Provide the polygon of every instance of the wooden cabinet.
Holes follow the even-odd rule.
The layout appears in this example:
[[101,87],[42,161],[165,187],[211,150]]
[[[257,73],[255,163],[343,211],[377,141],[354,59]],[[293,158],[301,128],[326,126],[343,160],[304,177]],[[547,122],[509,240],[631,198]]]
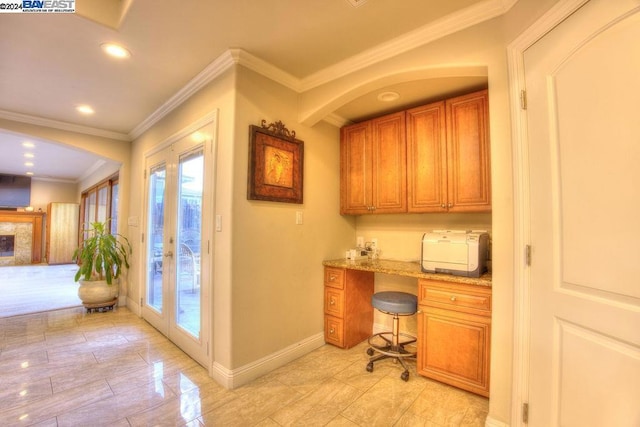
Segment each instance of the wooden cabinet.
[[324,298],[325,342],[344,348],[350,348],[368,338],[372,334],[373,318],[373,309],[371,305],[371,299],[374,287],[374,273],[372,272],[329,267],[325,267],[324,274]]
[[67,264],[73,262],[72,257],[75,250],[78,246],[78,232],[79,210],[79,204],[73,203],[49,203],[47,210],[46,247],[47,264]]
[[405,112],[400,112],[342,128],[341,133],[341,214],[392,213],[406,212],[406,149]]
[[418,348],[417,369],[421,375],[485,396],[489,396],[491,318],[491,288],[482,286],[452,283],[421,279],[419,283]]
[[490,176],[490,156],[488,122],[488,92],[484,90],[444,101],[408,110],[406,114],[407,120],[408,212],[491,212]]
[[491,212],[490,155],[488,124],[488,92],[484,90],[344,127],[341,131],[341,214],[456,212]]

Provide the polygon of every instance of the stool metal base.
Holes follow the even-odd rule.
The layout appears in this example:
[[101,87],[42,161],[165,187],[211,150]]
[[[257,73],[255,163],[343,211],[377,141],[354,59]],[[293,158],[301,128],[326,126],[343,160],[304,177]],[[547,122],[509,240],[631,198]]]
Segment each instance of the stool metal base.
[[[372,335],[368,340],[369,347],[366,352],[371,357],[366,367],[367,372],[373,372],[374,362],[389,358],[394,359],[394,362],[399,362],[405,370],[401,375],[401,380],[408,381],[409,377],[409,371],[403,359],[416,357],[416,352],[407,350],[405,347],[416,342],[417,338],[408,334],[403,333],[383,332]],[[372,342],[377,337],[384,341],[382,345]],[[407,338],[407,340],[400,342],[399,337]],[[380,354],[374,356],[375,352]]]

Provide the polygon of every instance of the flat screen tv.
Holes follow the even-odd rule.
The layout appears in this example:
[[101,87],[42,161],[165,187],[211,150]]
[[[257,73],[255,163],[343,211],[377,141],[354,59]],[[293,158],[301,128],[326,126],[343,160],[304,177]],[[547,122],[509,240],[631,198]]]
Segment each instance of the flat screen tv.
[[31,177],[26,176],[14,175],[0,174],[0,208],[8,209],[22,208],[30,206],[31,181]]

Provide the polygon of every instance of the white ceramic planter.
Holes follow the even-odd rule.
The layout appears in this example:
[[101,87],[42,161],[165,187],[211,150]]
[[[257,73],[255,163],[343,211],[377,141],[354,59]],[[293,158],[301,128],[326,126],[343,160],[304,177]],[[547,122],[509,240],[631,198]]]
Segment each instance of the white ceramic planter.
[[79,280],[80,285],[78,289],[78,296],[83,303],[84,304],[98,304],[113,301],[118,296],[119,290],[119,285],[116,280],[109,286],[106,281],[91,281]]

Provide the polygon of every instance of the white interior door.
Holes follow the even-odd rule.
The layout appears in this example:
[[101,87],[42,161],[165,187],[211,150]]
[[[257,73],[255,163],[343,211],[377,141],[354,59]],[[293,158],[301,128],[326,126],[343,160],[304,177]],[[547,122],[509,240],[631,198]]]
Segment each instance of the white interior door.
[[205,128],[189,134],[162,150],[147,157],[146,163],[146,261],[145,286],[142,311],[144,318],[193,358],[205,366],[209,366],[209,356],[210,282],[209,278],[210,264],[210,227],[203,218],[211,217],[213,185],[212,174],[209,167],[212,150],[212,129]]
[[531,269],[531,328],[529,386],[529,426],[640,426],[640,225],[640,0],[591,0],[525,52],[530,187],[532,264]]

